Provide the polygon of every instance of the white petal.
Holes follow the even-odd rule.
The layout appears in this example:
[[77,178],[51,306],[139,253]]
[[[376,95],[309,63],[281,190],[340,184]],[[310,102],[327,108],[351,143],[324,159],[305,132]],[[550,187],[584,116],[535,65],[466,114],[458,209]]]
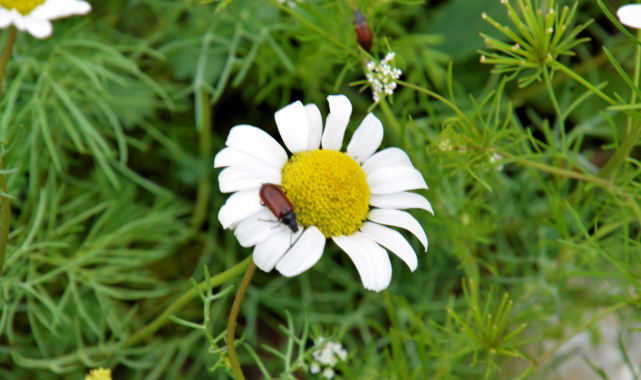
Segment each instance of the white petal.
[[241,221],[237,226],[234,233],[242,247],[251,247],[266,240],[277,233],[283,228],[289,229],[284,225],[264,206],[263,210]]
[[370,112],[365,118],[361,124],[356,130],[347,148],[347,154],[351,156],[356,161],[361,164],[370,158],[374,154],[381,144],[383,137],[383,126],[380,120]]
[[53,29],[50,21],[44,19],[40,19],[33,17],[26,17],[26,30],[33,36],[40,39],[43,39],[51,36]]
[[617,10],[617,15],[621,23],[634,28],[641,29],[641,4],[629,4],[621,7]]
[[332,238],[335,243],[344,251],[345,251],[357,268],[363,284],[366,289],[371,290],[375,285],[373,269],[367,254],[363,252],[363,248],[359,246],[362,239],[362,233],[357,232],[349,236],[344,235]]
[[300,235],[302,234],[304,228],[299,228],[299,232],[295,233],[283,226],[277,233],[266,240],[256,245],[254,252],[253,259],[256,265],[262,270],[266,272],[270,272]]
[[417,255],[404,237],[398,232],[394,230],[375,223],[365,222],[361,227],[361,231],[382,246],[394,253],[406,263],[412,272],[417,269],[418,262]]
[[281,109],[275,113],[275,118],[278,129],[282,139],[288,149],[293,153],[298,153],[307,150],[308,140],[308,125],[306,112],[304,107],[300,101],[297,101]]
[[280,184],[281,180],[281,175],[280,171],[274,170],[266,170],[265,168],[261,168],[250,166],[234,166],[223,169],[219,175],[219,183],[220,191],[224,193],[253,189],[258,190],[263,183],[269,183]]
[[308,104],[304,106],[307,117],[308,125],[308,141],[307,150],[314,150],[319,149],[321,141],[323,129],[323,125],[322,118],[321,114],[318,108],[315,104]]
[[327,117],[325,128],[322,138],[322,145],[323,149],[338,150],[342,148],[343,137],[351,115],[352,109],[351,103],[345,95],[330,95],[328,98],[330,113]]
[[26,31],[27,29],[27,25],[26,16],[21,15],[15,8],[10,11],[11,12],[12,20],[13,25],[20,31]]
[[401,166],[414,167],[406,153],[402,150],[398,148],[392,147],[383,150],[375,154],[362,165],[362,169],[368,174],[369,174],[385,166]]
[[379,292],[387,288],[391,280],[392,270],[391,264],[387,252],[374,241],[361,232],[356,232],[349,236],[341,236],[332,238],[337,245],[346,252],[355,265],[358,271],[364,286],[366,289]]
[[367,218],[371,221],[381,224],[403,228],[415,235],[424,246],[426,252],[428,248],[428,241],[423,229],[417,220],[408,213],[400,210],[374,209],[368,213]]
[[5,28],[12,24],[13,20],[13,16],[12,16],[11,12],[3,8],[0,8],[0,28],[4,29]]
[[232,229],[241,221],[250,216],[259,212],[265,208],[261,204],[257,189],[253,190],[236,192],[229,197],[226,202],[221,208],[219,212],[218,217],[224,229],[230,228]]
[[243,165],[253,166],[263,168],[267,170],[274,170],[279,171],[279,168],[264,161],[259,158],[252,155],[233,148],[227,147],[218,152],[215,157],[214,164],[214,168]]
[[315,264],[322,256],[326,241],[325,236],[314,226],[307,229],[289,251],[281,259],[276,266],[277,270],[286,277],[293,277],[305,271]]
[[35,17],[42,19],[48,19],[48,20],[71,16],[72,15],[83,15],[89,13],[91,10],[91,6],[87,2],[78,0],[48,0],[36,8],[29,14]]
[[420,172],[413,168],[405,166],[394,166],[390,167],[386,166],[375,171],[367,174],[367,181],[372,194],[388,194],[417,189],[426,189],[428,188]]
[[432,207],[429,201],[424,197],[416,193],[404,192],[399,193],[385,194],[371,194],[369,204],[375,207],[389,209],[406,209],[417,208],[426,210],[434,215]]
[[279,143],[263,130],[249,125],[238,125],[231,129],[225,145],[231,147],[254,156],[270,164],[281,168],[287,161],[288,157],[286,152]]

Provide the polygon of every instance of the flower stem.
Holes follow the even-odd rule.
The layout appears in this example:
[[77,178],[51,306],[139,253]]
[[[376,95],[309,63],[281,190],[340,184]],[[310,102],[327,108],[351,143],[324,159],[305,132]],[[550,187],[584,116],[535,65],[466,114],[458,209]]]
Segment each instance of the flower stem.
[[[629,155],[641,133],[641,126],[637,123],[630,128],[624,142],[619,147],[613,156],[599,172],[597,175],[598,178],[607,178],[612,174]],[[557,62],[555,64],[555,69],[562,71],[593,92],[607,102],[613,105],[620,105],[616,101],[606,95],[570,69]],[[635,81],[638,81],[638,75],[635,70]]]
[[399,80],[398,79],[397,83],[405,87],[413,89],[416,91],[422,92],[437,99],[449,107],[462,118],[465,122],[471,126],[473,126],[473,124],[465,113],[462,111],[454,104],[442,96],[434,92],[418,86],[416,86],[410,83]]
[[[638,87],[640,75],[641,75],[641,45],[637,44],[636,49],[635,64],[634,77],[633,81],[634,85]],[[634,104],[636,101],[636,91],[631,91],[631,95],[629,104]],[[627,130],[628,132],[631,130],[633,121],[632,117],[628,116]],[[641,30],[637,30],[637,39],[641,38]]]
[[199,230],[204,223],[208,215],[208,206],[211,195],[210,176],[212,141],[212,129],[211,106],[209,103],[209,93],[204,87],[196,90],[196,99],[199,108],[198,117],[199,118],[197,131],[199,136],[199,146],[201,162],[201,173],[198,184],[196,201],[192,218],[191,223],[194,230]]
[[301,15],[299,14],[289,7],[274,0],[267,0],[275,6],[281,10],[297,19],[318,34],[332,43],[346,51],[350,51],[350,49],[338,39],[333,37],[318,26]]
[[237,380],[245,380],[240,364],[237,357],[234,343],[235,339],[235,334],[236,322],[242,301],[253,276],[257,268],[253,260],[250,264],[240,285],[232,307],[228,323],[227,334],[227,344],[229,360],[234,374]]
[[598,177],[604,179],[610,176],[627,158],[636,144],[641,133],[641,125],[637,123],[633,125],[631,130],[625,137],[623,142],[613,155],[597,174]]
[[378,104],[388,121],[390,125],[391,125],[396,136],[393,138],[397,141],[393,141],[394,145],[398,145],[398,144],[402,138],[402,134],[401,127],[399,123],[391,109],[386,99],[382,99]]
[[542,354],[539,358],[533,359],[529,367],[518,377],[515,379],[520,380],[526,378],[530,374],[542,363],[548,359],[562,346],[575,336],[589,328],[607,316],[627,306],[635,304],[641,301],[641,297],[637,297],[628,301],[623,301],[616,304],[596,315],[578,327],[571,333],[560,340],[549,350]]
[[587,88],[607,102],[616,106],[620,104],[598,89],[593,85],[577,74],[574,71],[563,65],[556,60],[554,64],[554,69],[558,70],[563,72],[575,80],[582,85]]
[[560,129],[561,141],[561,148],[563,153],[565,154],[566,148],[566,142],[565,123],[564,116],[561,110],[554,91],[554,88],[550,79],[547,66],[543,70],[544,76],[544,80],[546,84],[548,91],[550,100],[553,105],[558,117],[557,124]]
[[[191,288],[175,301],[160,315],[151,323],[131,336],[123,343],[122,347],[130,347],[135,345],[156,331],[166,323],[169,317],[182,309],[185,305],[198,296],[197,290],[193,287],[189,287]],[[233,267],[215,276],[211,277],[210,282],[212,287],[218,286],[228,281],[241,274],[248,266],[253,265],[253,258],[250,256]],[[203,292],[207,287],[207,281],[202,281],[198,286]]]
[[[11,217],[10,202],[9,198],[7,197],[8,193],[5,174],[0,174],[0,190],[3,194],[0,194],[1,221],[0,228],[0,275],[2,274],[4,261],[10,228],[10,219]],[[9,33],[1,56],[0,57],[0,94],[1,92],[1,87],[6,71],[7,66],[12,54],[13,47],[17,38],[17,31],[16,27],[12,25],[9,29]],[[2,156],[0,156],[0,171],[4,171],[4,165],[2,160]]]
[[9,29],[9,34],[6,41],[2,54],[0,58],[0,85],[5,75],[7,66],[11,56],[14,44],[17,38],[17,31],[16,27],[12,25]]

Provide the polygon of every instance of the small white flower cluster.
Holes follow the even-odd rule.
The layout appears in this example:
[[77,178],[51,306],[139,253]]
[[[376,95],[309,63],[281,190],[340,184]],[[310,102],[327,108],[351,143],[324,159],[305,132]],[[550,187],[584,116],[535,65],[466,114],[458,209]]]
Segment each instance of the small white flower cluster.
[[[325,379],[332,379],[335,374],[333,367],[337,364],[339,359],[342,361],[346,361],[348,355],[347,351],[343,348],[342,344],[331,341],[328,341],[323,348],[316,350],[312,354],[314,360],[310,366],[310,372],[313,374],[317,374],[321,372],[321,366],[325,366],[321,374]],[[315,343],[316,345],[320,345],[324,343],[324,338],[320,337]]]
[[[281,4],[283,4],[287,6],[292,9],[294,9],[298,6],[297,5],[295,1],[287,0],[276,0]],[[298,0],[298,2],[302,2],[305,0]]]
[[[501,161],[503,158],[503,156],[497,153],[493,153],[493,154],[494,155],[490,156],[489,161],[490,163],[494,164]],[[496,167],[496,171],[503,171],[504,166],[502,163]]]
[[370,61],[367,65],[367,72],[366,76],[369,83],[371,84],[373,93],[373,99],[377,104],[380,100],[382,95],[392,95],[397,86],[396,80],[400,78],[402,72],[400,69],[393,67],[390,63],[395,57],[395,52],[389,52],[378,64],[374,61]]
[[439,150],[446,153],[452,151],[452,146],[451,142],[449,138],[447,138],[442,140],[441,140],[438,145]]

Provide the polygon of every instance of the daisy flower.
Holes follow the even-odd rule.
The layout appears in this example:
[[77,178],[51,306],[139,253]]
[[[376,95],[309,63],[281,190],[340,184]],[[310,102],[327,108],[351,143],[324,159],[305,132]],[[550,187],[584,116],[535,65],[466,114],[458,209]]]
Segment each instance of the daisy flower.
[[630,4],[620,7],[617,11],[617,15],[621,23],[630,27],[638,29],[641,29],[641,4]]
[[[224,193],[233,193],[220,210],[218,217],[223,227],[232,229],[243,247],[255,246],[253,260],[261,270],[268,272],[275,268],[283,275],[289,277],[298,275],[313,266],[321,257],[328,237],[332,239],[353,261],[367,290],[381,291],[389,286],[392,274],[391,262],[385,248],[397,255],[414,271],[417,266],[417,256],[407,240],[397,231],[386,226],[401,227],[417,236],[427,252],[428,241],[424,231],[416,219],[401,209],[420,208],[433,213],[430,203],[421,195],[406,191],[428,188],[419,171],[415,169],[406,153],[397,148],[388,148],[376,153],[383,139],[383,125],[375,115],[368,114],[354,133],[345,152],[341,152],[344,134],[352,112],[352,105],[344,95],[328,96],[330,113],[327,117],[324,130],[320,111],[315,104],[304,105],[298,100],[275,113],[275,120],[285,146],[292,154],[291,158],[279,143],[262,129],[248,125],[239,125],[232,128],[226,141],[226,147],[215,156],[215,168],[227,167],[219,174],[219,189]],[[295,233],[276,221],[274,215],[260,202],[259,189],[264,182],[281,185],[287,192],[287,196],[295,206],[296,217],[300,228]]]
[[79,0],[0,0],[0,30],[13,25],[20,31],[27,31],[36,38],[42,39],[48,37],[52,34],[52,26],[49,20],[57,19],[75,15],[84,15],[91,11],[91,7],[87,2]]

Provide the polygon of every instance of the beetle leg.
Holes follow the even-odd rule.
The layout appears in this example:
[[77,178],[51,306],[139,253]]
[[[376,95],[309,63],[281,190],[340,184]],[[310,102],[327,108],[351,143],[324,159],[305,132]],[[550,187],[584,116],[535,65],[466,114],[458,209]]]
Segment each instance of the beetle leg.
[[272,229],[280,227],[282,225],[282,221],[278,220],[274,221],[275,220],[267,220],[259,219],[257,220],[262,221],[274,223],[279,223],[276,226],[271,228]]

